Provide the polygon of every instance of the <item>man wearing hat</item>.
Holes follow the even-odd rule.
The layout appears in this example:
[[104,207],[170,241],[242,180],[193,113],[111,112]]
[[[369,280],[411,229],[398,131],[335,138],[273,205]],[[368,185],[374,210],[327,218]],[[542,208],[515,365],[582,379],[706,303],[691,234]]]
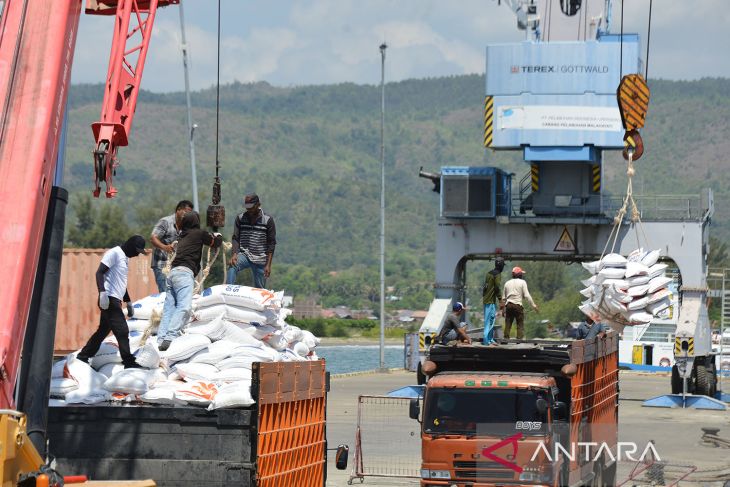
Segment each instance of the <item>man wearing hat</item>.
[[517,339],[524,339],[524,315],[523,300],[527,299],[535,311],[538,311],[538,307],[534,302],[529,292],[526,282],[523,280],[524,270],[517,266],[512,269],[512,278],[505,283],[504,290],[504,296],[506,300],[504,337],[509,339],[511,330],[512,322],[516,320],[517,326]]
[[139,235],[133,235],[124,244],[112,248],[105,252],[95,275],[98,292],[98,305],[101,311],[99,326],[97,330],[78,354],[76,358],[81,361],[88,363],[90,359],[96,355],[103,341],[111,330],[117,341],[124,368],[140,368],[130,350],[129,339],[129,330],[122,309],[122,302],[126,303],[129,318],[133,316],[133,309],[127,288],[129,259],[145,253],[145,239]]
[[484,322],[484,335],[483,344],[488,345],[494,342],[494,326],[496,315],[497,304],[502,299],[501,284],[501,273],[504,268],[504,260],[500,257],[496,257],[494,265],[494,269],[488,272],[485,278],[483,290]]
[[465,326],[462,326],[464,316],[466,308],[459,302],[455,302],[452,307],[453,313],[447,317],[439,334],[436,338],[436,343],[446,344],[457,339],[461,342],[471,344],[472,342],[464,330]]
[[264,213],[261,207],[259,196],[255,194],[247,194],[244,200],[245,211],[238,215],[235,220],[232,241],[232,255],[226,281],[227,284],[234,284],[238,272],[249,267],[253,277],[253,286],[257,288],[265,288],[266,280],[270,275],[273,256],[276,244],[276,230],[274,220],[270,215]]

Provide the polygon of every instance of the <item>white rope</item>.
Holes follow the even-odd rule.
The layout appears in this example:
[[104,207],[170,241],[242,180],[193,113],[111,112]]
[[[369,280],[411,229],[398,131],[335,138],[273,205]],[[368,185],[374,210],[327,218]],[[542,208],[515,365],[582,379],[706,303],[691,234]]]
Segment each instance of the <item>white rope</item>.
[[205,266],[198,275],[195,286],[193,294],[199,294],[202,289],[204,282],[208,276],[211,268],[213,264],[218,256],[220,252],[221,248],[223,248],[224,257],[223,261],[225,266],[225,252],[232,247],[231,243],[227,242],[223,242],[221,247],[216,248],[212,258],[211,257],[211,247],[208,247],[207,251],[206,262]]

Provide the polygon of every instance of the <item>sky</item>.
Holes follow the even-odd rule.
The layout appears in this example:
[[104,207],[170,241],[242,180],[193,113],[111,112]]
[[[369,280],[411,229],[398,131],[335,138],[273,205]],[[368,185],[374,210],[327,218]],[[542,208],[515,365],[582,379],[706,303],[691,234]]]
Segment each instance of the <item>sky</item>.
[[[516,42],[524,39],[524,31],[517,31],[515,17],[504,1],[499,6],[497,0],[318,0],[276,1],[221,0],[221,79],[222,83],[266,81],[276,86],[295,86],[349,82],[360,84],[379,84],[381,73],[380,44],[386,40],[386,81],[468,74],[484,72],[485,46],[490,43]],[[730,77],[730,9],[727,0],[655,0],[653,4],[649,77],[688,80],[704,77]],[[176,5],[158,10],[141,88],[157,92],[181,91],[184,87],[180,29],[180,12]],[[197,90],[213,86],[216,79],[217,2],[213,0],[182,0],[190,58],[191,89]],[[103,83],[107,65],[107,53],[111,45],[113,17],[81,15],[72,76],[73,83]],[[624,0],[624,32],[637,32],[646,41],[649,0]],[[621,1],[614,0],[612,32],[619,31]]]

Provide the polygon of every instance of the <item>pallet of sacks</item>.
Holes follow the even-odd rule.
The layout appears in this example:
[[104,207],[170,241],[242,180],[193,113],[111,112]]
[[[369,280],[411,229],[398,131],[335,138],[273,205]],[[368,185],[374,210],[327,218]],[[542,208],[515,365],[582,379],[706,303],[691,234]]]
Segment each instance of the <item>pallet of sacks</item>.
[[114,336],[106,338],[96,356],[88,364],[75,359],[76,351],[55,364],[52,375],[51,398],[67,404],[81,403],[90,404],[111,401],[174,405],[193,405],[211,409],[249,406],[255,402],[250,392],[252,363],[261,362],[317,360],[316,350],[320,340],[309,332],[287,324],[284,320],[291,312],[281,306],[282,293],[242,286],[213,286],[194,298],[193,314],[182,335],[173,340],[167,351],[160,352],[157,347],[157,337],[153,334],[145,341],[143,337],[164,303],[164,295],[154,295],[134,303],[135,319],[128,320],[130,327],[130,347],[142,369],[124,369]]
[[671,292],[667,287],[673,280],[665,275],[667,264],[659,263],[660,250],[646,251],[640,248],[625,257],[619,254],[611,253],[596,261],[582,264],[585,269],[591,273],[591,277],[582,281],[585,288],[579,292],[586,298],[579,307],[584,314],[621,332],[625,326],[642,325],[649,323],[671,305]]

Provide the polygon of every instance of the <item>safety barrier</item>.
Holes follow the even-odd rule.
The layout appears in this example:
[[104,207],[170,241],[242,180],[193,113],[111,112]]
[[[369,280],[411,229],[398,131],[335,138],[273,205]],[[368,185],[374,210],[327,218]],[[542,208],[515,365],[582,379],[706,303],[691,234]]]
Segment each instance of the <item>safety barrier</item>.
[[421,458],[421,446],[420,423],[409,418],[409,398],[398,398],[383,396],[361,395],[358,399],[358,417],[356,431],[353,467],[348,484],[352,484],[354,478],[363,481],[365,477],[416,478],[420,478]]

